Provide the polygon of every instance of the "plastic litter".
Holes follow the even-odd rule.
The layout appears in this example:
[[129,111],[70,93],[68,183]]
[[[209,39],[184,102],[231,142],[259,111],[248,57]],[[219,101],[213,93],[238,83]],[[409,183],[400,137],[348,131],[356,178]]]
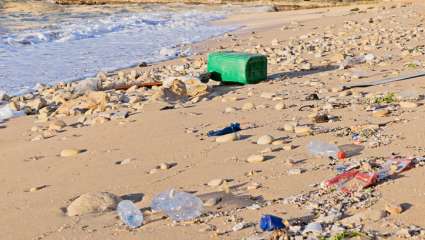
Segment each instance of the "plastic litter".
[[409,169],[413,167],[414,163],[413,159],[407,158],[396,157],[388,160],[382,165],[378,172],[378,180],[380,181],[385,179],[389,177],[390,176],[400,173]]
[[270,215],[263,215],[260,220],[259,227],[260,225],[261,230],[266,231],[273,231],[275,230],[284,228],[285,226],[283,223],[283,219],[276,216]]
[[365,55],[358,56],[354,57],[347,57],[342,61],[340,65],[340,69],[345,69],[351,67],[355,65],[361,64],[366,62],[370,62],[374,60],[375,58],[376,57],[372,54],[367,54]]
[[367,188],[376,184],[381,181],[382,181],[391,176],[393,176],[410,169],[414,167],[416,158],[410,158],[396,157],[388,160],[383,164],[381,166],[377,172],[366,172],[355,169],[360,166],[355,164],[345,168],[344,165],[337,166],[337,172],[341,172],[338,175],[321,183],[321,188],[327,188],[336,189],[346,193],[351,193],[357,190]]
[[374,172],[362,172],[353,168],[352,170],[341,173],[336,176],[321,183],[321,188],[327,188],[336,189],[341,191],[345,193],[351,193],[355,191],[369,187],[377,183],[378,181],[378,174]]
[[122,200],[124,201],[120,201],[117,207],[117,211],[120,218],[127,226],[134,229],[139,227],[143,224],[144,218],[142,213],[139,208],[137,208],[132,201],[126,200]]
[[267,58],[265,55],[245,53],[246,52],[238,52],[222,51],[220,52],[213,52],[208,54],[208,64],[207,68],[209,73],[211,73],[211,79],[222,82],[227,83],[252,84],[257,83],[263,81],[267,79]]
[[207,135],[210,137],[216,136],[220,136],[231,133],[237,132],[241,130],[240,125],[239,123],[231,123],[229,126],[219,130],[213,130],[208,132]]
[[308,148],[311,154],[315,155],[316,156],[323,156],[330,157],[336,159],[342,159],[346,158],[346,153],[340,150],[338,146],[324,142],[316,140],[312,140],[308,145]]
[[320,234],[323,232],[323,229],[320,223],[315,222],[311,222],[313,223],[310,223],[305,227],[304,232],[306,233],[310,233],[308,232]]
[[202,201],[197,197],[191,194],[184,192],[179,192],[172,189],[171,190],[163,192],[154,197],[151,204],[151,209],[155,211],[161,211],[168,215],[172,220],[177,221],[186,221],[191,220],[201,215],[203,207]]

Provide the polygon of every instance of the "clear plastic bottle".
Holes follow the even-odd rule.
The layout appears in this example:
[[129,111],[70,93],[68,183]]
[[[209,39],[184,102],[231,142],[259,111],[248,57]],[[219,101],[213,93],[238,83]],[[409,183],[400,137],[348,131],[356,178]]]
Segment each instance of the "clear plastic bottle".
[[344,159],[346,156],[346,154],[338,148],[335,144],[331,144],[321,141],[316,140],[312,140],[308,145],[308,150],[309,148],[310,153],[316,156],[322,156],[331,157],[335,159]]
[[136,228],[140,227],[143,223],[144,220],[143,215],[139,208],[131,201],[127,200],[123,200],[121,201],[120,201],[117,207],[117,211],[119,216],[124,223],[131,228]]
[[201,215],[202,211],[203,205],[202,201],[197,197],[191,194],[184,192],[179,192],[172,189],[171,190],[163,192],[157,195],[153,200],[151,205],[151,209],[155,211],[161,211],[168,215],[172,220],[177,221],[186,221],[191,220]]

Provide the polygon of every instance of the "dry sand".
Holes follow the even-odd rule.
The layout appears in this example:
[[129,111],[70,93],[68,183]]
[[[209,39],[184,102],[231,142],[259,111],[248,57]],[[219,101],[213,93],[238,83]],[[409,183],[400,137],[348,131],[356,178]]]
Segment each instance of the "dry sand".
[[[350,102],[354,97],[346,97],[323,89],[331,89],[346,81],[343,74],[349,74],[352,69],[344,70],[333,69],[328,71],[310,70],[288,73],[282,78],[247,86],[221,86],[221,94],[207,101],[198,102],[187,107],[163,111],[146,109],[123,120],[116,120],[81,128],[68,127],[53,137],[31,142],[35,134],[30,130],[34,126],[48,123],[36,123],[34,115],[11,119],[0,128],[0,180],[2,188],[0,206],[0,239],[171,239],[243,239],[259,233],[258,224],[232,233],[231,228],[238,222],[257,223],[262,214],[275,214],[287,220],[308,215],[308,206],[288,204],[278,200],[318,189],[316,185],[335,174],[327,159],[311,157],[305,145],[311,140],[318,139],[351,145],[351,136],[337,137],[332,132],[302,137],[281,130],[285,123],[296,120],[302,123],[312,123],[308,117],[314,110],[299,111],[300,106],[313,104],[315,109],[325,105],[331,97]],[[249,44],[270,46],[273,38],[283,41],[313,32],[322,33],[332,24],[339,30],[347,20],[362,22],[366,19],[383,17],[386,21],[392,16],[407,30],[423,27],[425,7],[420,3],[403,7],[397,3],[395,8],[388,8],[393,4],[386,3],[370,9],[370,5],[359,7],[361,11],[353,12],[348,7],[259,14],[233,17],[220,23],[242,23],[247,26],[231,36],[222,37],[193,46],[202,53],[218,48],[239,50],[249,48]],[[316,124],[323,127],[349,127],[362,124],[387,124],[380,129],[389,142],[386,146],[370,147],[367,142],[363,151],[348,161],[376,158],[389,158],[392,154],[404,156],[425,156],[423,118],[425,114],[425,106],[419,106],[412,109],[395,109],[388,117],[375,117],[360,104],[354,103],[346,107],[330,109],[328,113],[339,117],[340,121]],[[370,209],[383,209],[386,201],[409,206],[402,214],[388,216],[377,223],[364,221],[361,232],[394,233],[413,224],[425,229],[425,168],[415,167],[397,178],[372,188],[377,200]],[[199,195],[221,192],[219,188],[205,186],[208,181],[217,178],[226,179],[233,196],[222,199],[219,210],[210,208],[210,216],[215,212],[225,212],[211,217],[203,217],[196,223],[175,223],[159,214],[152,214],[147,210],[154,195],[171,187]],[[129,230],[120,221],[114,211],[69,218],[63,211],[73,199],[86,192],[110,192],[120,196],[131,195],[139,200],[136,204],[145,212],[146,224],[137,230]],[[393,49],[390,53],[400,57],[381,65],[362,64],[354,68],[367,72],[368,77],[351,81],[365,81],[390,76],[395,69],[404,72],[413,71],[404,65],[415,60],[424,65],[424,56],[401,56],[393,41],[375,53],[384,54]],[[258,164],[244,162],[248,156],[259,153],[267,147],[280,147],[253,144],[263,134],[269,134],[276,138],[289,139],[289,144],[297,147],[292,150],[279,150],[265,154],[269,160]],[[354,89],[353,93],[366,92],[369,96],[390,91],[396,93],[408,90],[424,95],[425,77],[364,89]],[[257,127],[241,131],[242,140],[226,143],[218,143],[204,134],[208,131],[226,126],[231,122],[247,123]],[[60,157],[58,153],[67,148],[85,149],[83,153],[68,158]],[[240,110],[224,113],[226,107],[240,108],[247,102],[255,103],[256,108],[248,111]],[[149,174],[150,170],[164,162],[176,164],[172,168]],[[304,100],[306,96],[315,92],[323,99],[317,102]],[[297,175],[288,175],[288,169],[301,168],[305,171]],[[265,92],[277,94],[277,99],[267,99],[259,96]],[[321,60],[308,55],[314,67],[322,66]],[[271,74],[280,73],[279,64],[270,64]],[[280,112],[273,108],[280,101],[288,107]],[[255,202],[263,206],[256,211],[245,208]],[[380,27],[397,28],[389,22],[382,22]],[[417,18],[405,18],[406,13],[417,12]],[[65,122],[72,125],[77,119],[66,116]],[[121,166],[115,163],[129,158],[133,160]],[[345,214],[354,214],[365,209],[351,209]],[[254,183],[260,184],[260,188],[247,190]],[[176,64],[182,60],[174,60],[161,65]],[[46,186],[36,191],[27,191],[38,186]],[[288,165],[288,160],[299,161],[292,166]],[[425,238],[424,229],[417,239]],[[283,25],[292,27],[281,31]],[[388,238],[395,239],[395,233]]]

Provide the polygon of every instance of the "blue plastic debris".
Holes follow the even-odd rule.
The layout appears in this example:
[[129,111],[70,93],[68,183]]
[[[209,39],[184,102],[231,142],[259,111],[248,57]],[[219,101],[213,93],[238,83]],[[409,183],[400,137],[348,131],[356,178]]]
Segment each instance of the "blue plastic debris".
[[278,216],[268,215],[263,215],[260,220],[259,227],[264,231],[271,231],[284,228],[285,226],[282,221],[283,221],[282,218],[276,217]]
[[231,123],[229,126],[224,128],[220,130],[215,130],[209,131],[207,135],[210,137],[215,136],[220,136],[231,133],[237,132],[241,130],[240,125],[239,123]]

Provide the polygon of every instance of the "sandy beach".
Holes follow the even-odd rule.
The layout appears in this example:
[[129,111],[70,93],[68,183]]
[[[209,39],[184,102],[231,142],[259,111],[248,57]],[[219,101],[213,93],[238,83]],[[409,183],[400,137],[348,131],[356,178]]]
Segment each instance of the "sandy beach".
[[[237,31],[193,45],[195,55],[155,64],[145,64],[111,73],[99,73],[96,78],[51,86],[40,86],[37,92],[14,97],[0,96],[13,110],[24,111],[29,115],[10,119],[0,124],[0,210],[0,240],[35,239],[39,240],[74,239],[250,239],[351,239],[332,237],[352,234],[353,239],[425,239],[425,160],[425,150],[423,120],[424,115],[425,76],[370,87],[346,89],[342,85],[372,81],[423,71],[425,50],[425,4],[421,1],[395,1],[377,4],[236,15],[214,23],[218,25],[241,24],[245,26]],[[249,85],[223,85],[212,80],[205,85],[191,77],[205,71],[207,52],[229,50],[264,54],[268,56],[269,80]],[[348,193],[341,191],[342,185],[335,189],[323,188],[323,182],[337,175],[336,165],[354,166],[365,173],[375,173],[388,160],[396,157],[407,158],[412,167],[363,188],[357,186]],[[188,192],[200,198],[205,204],[202,215],[191,221],[173,222],[166,214],[150,210],[152,198],[169,189]],[[107,192],[132,201],[141,209],[145,220],[141,227],[131,230],[120,219],[115,210],[117,201],[112,198],[108,206],[105,197],[76,206],[75,201],[84,194]],[[322,141],[357,150],[345,159],[332,159],[312,155],[307,146],[313,139]],[[284,220],[286,229],[272,232],[261,232],[258,223],[263,214],[276,215]],[[232,138],[220,139],[206,136],[208,131],[223,128],[234,122],[240,123],[242,130]],[[322,228],[314,232],[304,231],[310,223],[318,223]],[[348,60],[361,56],[368,57],[352,65]],[[160,83],[161,87],[142,87],[151,82]]]

